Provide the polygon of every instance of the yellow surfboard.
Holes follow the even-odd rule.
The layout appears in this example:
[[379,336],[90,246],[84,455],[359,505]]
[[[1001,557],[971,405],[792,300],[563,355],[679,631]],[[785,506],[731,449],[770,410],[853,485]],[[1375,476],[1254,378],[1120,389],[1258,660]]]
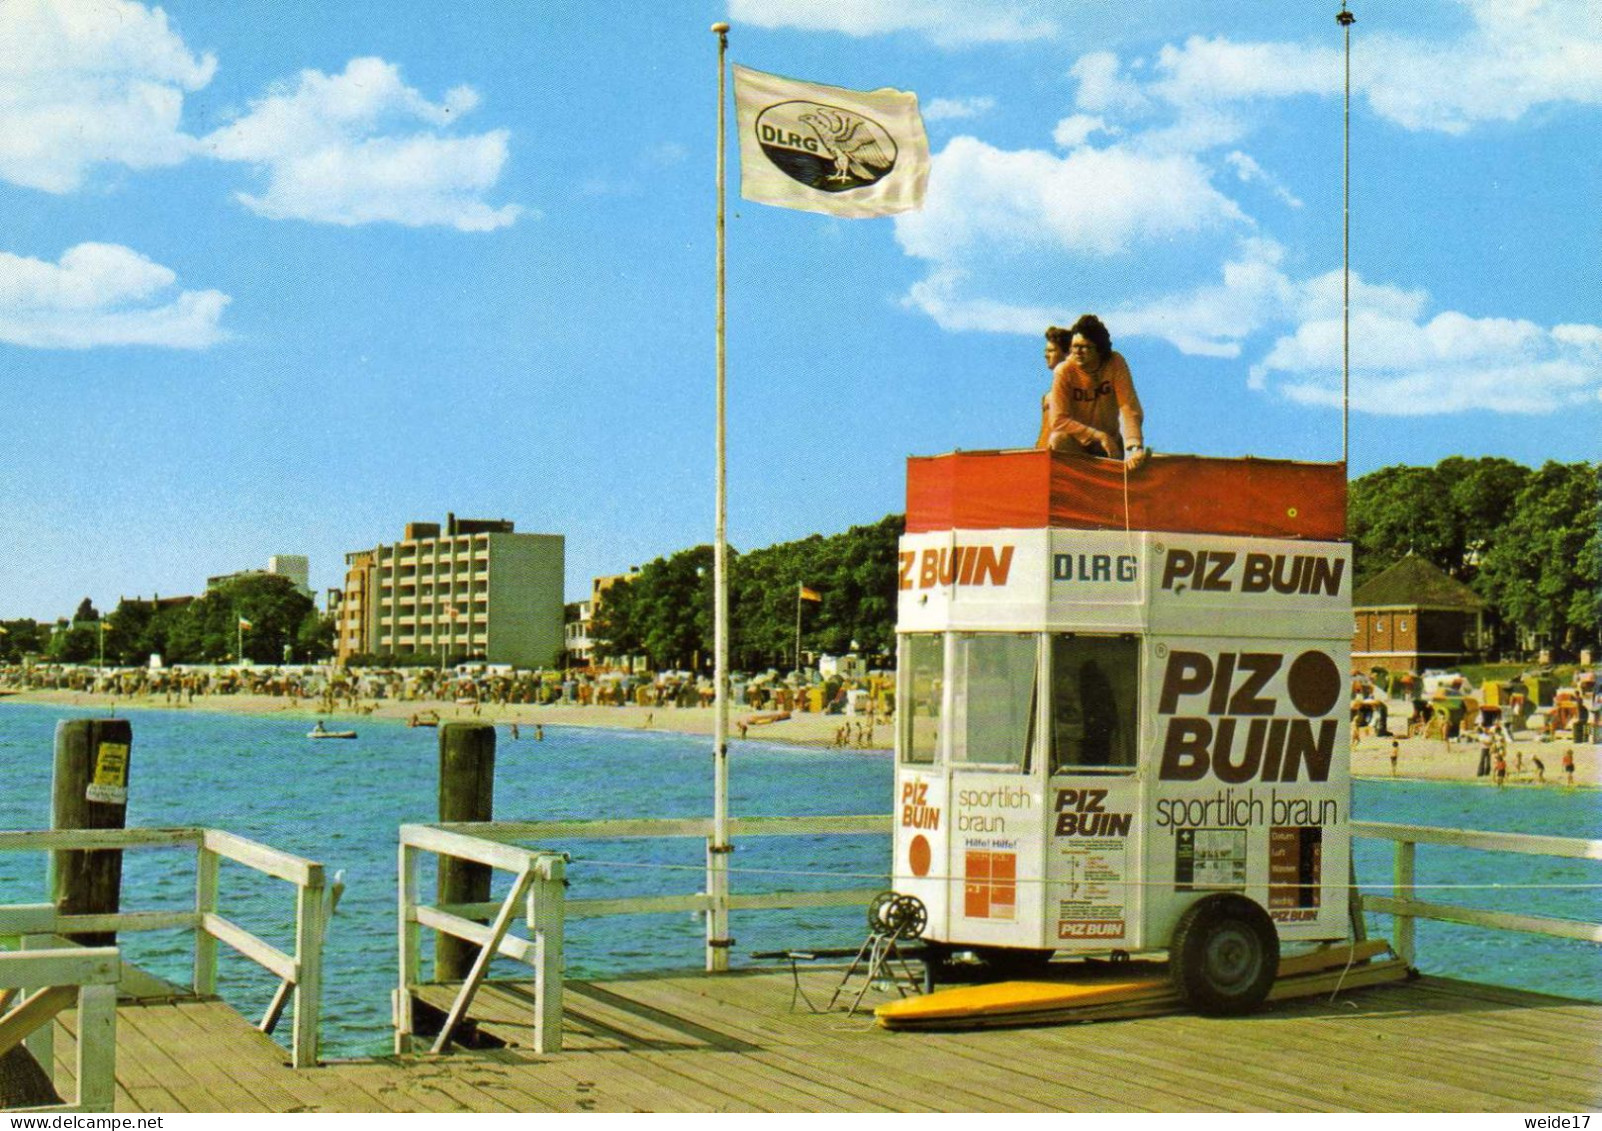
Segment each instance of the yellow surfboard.
[[977,1022],[985,1019],[1115,1004],[1127,1004],[1172,994],[1168,983],[1162,979],[1142,979],[1133,981],[1086,983],[1012,981],[950,988],[926,995],[899,1000],[879,1006],[874,1013],[881,1024],[892,1028],[902,1025],[914,1026],[939,1021],[968,1020]]
[[[882,1004],[874,1012],[879,1025],[890,1029],[980,1027],[1141,1015],[1181,1008],[1179,999],[1167,977],[1148,977],[1108,981],[1014,981],[957,987]],[[1326,945],[1305,953],[1282,957],[1272,999],[1277,1000],[1309,992],[1298,983],[1324,973],[1363,963],[1389,950],[1385,940],[1371,940],[1354,944]],[[1390,981],[1406,971],[1401,963],[1366,971]],[[1364,984],[1379,979],[1351,977],[1350,984]]]

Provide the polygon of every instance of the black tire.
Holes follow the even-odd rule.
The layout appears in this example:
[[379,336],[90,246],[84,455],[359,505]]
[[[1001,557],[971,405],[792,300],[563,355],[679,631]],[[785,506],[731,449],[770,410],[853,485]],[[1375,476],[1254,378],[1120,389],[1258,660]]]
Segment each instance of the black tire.
[[1251,899],[1232,893],[1218,893],[1201,899],[1182,914],[1169,942],[1170,978],[1181,999],[1196,1012],[1219,1017],[1247,1013],[1258,1007],[1265,999],[1278,973],[1279,941],[1275,925],[1265,910]]

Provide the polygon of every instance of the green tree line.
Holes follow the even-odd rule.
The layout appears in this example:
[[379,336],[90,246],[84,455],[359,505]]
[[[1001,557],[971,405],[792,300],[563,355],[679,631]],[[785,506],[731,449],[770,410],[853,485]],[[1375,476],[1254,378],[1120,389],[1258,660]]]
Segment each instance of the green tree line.
[[[240,642],[246,658],[259,663],[321,660],[332,654],[333,620],[318,613],[313,601],[284,576],[262,574],[233,579],[186,603],[123,598],[113,612],[102,616],[86,597],[71,619],[53,626],[29,620],[0,621],[0,662],[16,662],[30,653],[55,662],[88,663],[103,660],[109,665],[144,666],[152,655],[161,655],[166,664],[237,661]],[[241,619],[250,625],[241,631]]]
[[1531,642],[1570,653],[1597,642],[1602,632],[1602,517],[1599,513],[1600,467],[1594,464],[1549,462],[1534,470],[1506,459],[1449,457],[1433,467],[1393,466],[1373,472],[1351,483],[1348,504],[1348,532],[1354,548],[1355,581],[1359,585],[1412,552],[1470,587],[1483,600],[1497,651],[1518,652]]
[[[1410,553],[1424,558],[1473,589],[1486,602],[1487,622],[1498,651],[1516,652],[1531,643],[1574,653],[1602,638],[1602,519],[1599,515],[1599,467],[1590,463],[1548,463],[1536,470],[1503,458],[1448,458],[1433,467],[1396,466],[1380,469],[1350,483],[1347,529],[1354,548],[1355,582],[1358,586]],[[822,601],[802,604],[802,651],[841,653],[851,650],[893,656],[896,609],[896,548],[905,520],[892,514],[877,523],[830,536],[817,535],[731,557],[731,662],[737,669],[786,668],[794,664],[798,585],[817,591]],[[656,667],[707,667],[712,649],[712,549],[703,545],[656,560],[605,594],[592,633],[609,659],[642,654]]]
[[[744,553],[730,550],[730,660],[738,670],[789,669],[794,663],[799,611],[802,651],[841,654],[850,651],[887,658],[893,656],[896,607],[896,548],[904,525],[902,515],[889,515],[877,523],[830,536],[817,535]],[[711,662],[713,643],[713,549],[704,544],[651,562],[637,573],[607,590],[594,615],[592,631],[602,658],[615,659],[644,654],[654,668],[706,669]],[[820,596],[817,602],[799,600],[802,585]]]

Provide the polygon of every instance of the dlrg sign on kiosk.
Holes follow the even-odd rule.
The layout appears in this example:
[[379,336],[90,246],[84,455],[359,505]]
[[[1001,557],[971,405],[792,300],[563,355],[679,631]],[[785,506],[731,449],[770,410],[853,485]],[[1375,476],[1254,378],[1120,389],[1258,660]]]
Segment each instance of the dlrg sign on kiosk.
[[972,950],[1003,965],[1042,962],[1054,952],[1168,950],[1180,995],[1198,1010],[1234,1013],[1260,1003],[1275,978],[1280,940],[1315,942],[1347,938],[1350,836],[1349,719],[1344,696],[1352,625],[1350,546],[1344,542],[1345,477],[1342,465],[1159,456],[1127,480],[1120,464],[1032,451],[950,454],[909,460],[907,531],[900,544],[894,887],[928,909],[924,940],[935,951]]

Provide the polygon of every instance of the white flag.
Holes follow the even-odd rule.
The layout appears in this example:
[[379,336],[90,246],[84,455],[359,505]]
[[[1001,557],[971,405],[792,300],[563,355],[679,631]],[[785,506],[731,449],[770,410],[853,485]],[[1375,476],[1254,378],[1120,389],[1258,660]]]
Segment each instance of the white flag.
[[796,81],[735,65],[734,74],[740,149],[742,198],[760,203],[851,218],[872,218],[921,208],[929,171],[928,145],[915,94],[887,88],[866,92]]

